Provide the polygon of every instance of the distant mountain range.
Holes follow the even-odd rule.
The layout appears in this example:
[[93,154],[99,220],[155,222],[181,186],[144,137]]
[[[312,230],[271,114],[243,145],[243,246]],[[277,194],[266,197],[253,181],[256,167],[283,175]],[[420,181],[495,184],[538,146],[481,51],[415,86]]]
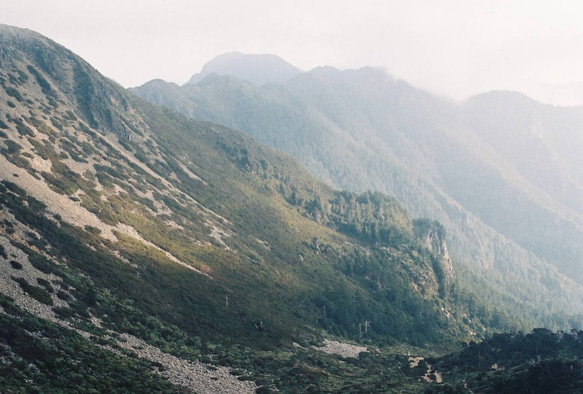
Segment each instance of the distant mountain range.
[[289,153],[303,163],[309,171],[331,186],[354,191],[377,190],[394,196],[415,216],[439,220],[447,228],[454,262],[470,288],[478,281],[491,288],[492,302],[514,303],[516,307],[557,312],[581,313],[581,306],[569,299],[574,295],[580,296],[583,277],[583,171],[579,152],[583,151],[583,108],[563,108],[540,104],[520,94],[509,92],[489,92],[459,103],[435,96],[393,78],[382,70],[373,68],[341,71],[327,66],[299,74],[282,82],[258,86],[248,82],[244,73],[237,70],[239,62],[245,65],[244,56],[232,57],[228,75],[212,74],[214,60],[205,66],[208,76],[195,84],[190,83],[182,87],[157,80],[130,90],[151,102],[173,108],[194,119],[214,122],[241,130],[263,143]]

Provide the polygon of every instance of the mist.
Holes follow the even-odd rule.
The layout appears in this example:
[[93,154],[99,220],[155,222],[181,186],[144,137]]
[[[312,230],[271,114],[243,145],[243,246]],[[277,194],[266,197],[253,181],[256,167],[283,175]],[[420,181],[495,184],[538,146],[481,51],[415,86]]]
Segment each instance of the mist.
[[127,87],[137,86],[156,78],[183,84],[207,62],[219,54],[237,50],[246,53],[273,54],[281,57],[302,70],[328,65],[341,69],[355,69],[365,66],[383,67],[392,75],[424,89],[459,100],[489,90],[517,90],[543,102],[561,105],[583,104],[577,84],[583,82],[583,52],[583,27],[578,19],[580,4],[575,1],[566,1],[557,6],[546,2],[510,1],[473,2],[463,1],[369,1],[275,2],[256,0],[244,3],[232,1],[192,2],[172,0],[163,4],[155,1],[105,1],[94,3],[82,3],[72,0],[52,0],[39,3],[29,0],[4,0],[0,22],[33,29],[49,36],[80,54],[100,71]]

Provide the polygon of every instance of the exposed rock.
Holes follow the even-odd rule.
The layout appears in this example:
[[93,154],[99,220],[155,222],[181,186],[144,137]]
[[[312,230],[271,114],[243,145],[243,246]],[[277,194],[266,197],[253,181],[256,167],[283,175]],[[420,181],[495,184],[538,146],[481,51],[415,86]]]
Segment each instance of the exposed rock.
[[434,265],[434,269],[439,285],[439,291],[441,296],[447,295],[451,291],[451,287],[455,280],[455,273],[446,241],[446,230],[439,222],[426,220],[416,220],[414,224],[414,233],[416,238],[430,251],[435,255]]
[[358,357],[361,352],[366,352],[368,351],[366,347],[357,345],[324,339],[324,346],[320,347],[313,347],[313,348],[328,354],[334,354],[339,355],[346,358],[354,358]]

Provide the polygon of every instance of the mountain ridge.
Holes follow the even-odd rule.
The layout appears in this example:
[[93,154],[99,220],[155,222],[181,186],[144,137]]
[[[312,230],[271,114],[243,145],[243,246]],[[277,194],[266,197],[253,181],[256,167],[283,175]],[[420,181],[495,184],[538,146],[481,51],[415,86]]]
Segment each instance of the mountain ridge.
[[[557,289],[540,279],[548,275],[570,285],[564,296],[569,297],[569,292],[579,293],[580,284],[573,284],[569,278],[582,281],[580,262],[582,226],[577,205],[567,208],[568,199],[556,199],[556,193],[533,183],[526,173],[475,130],[468,103],[455,103],[414,88],[373,68],[343,71],[323,67],[301,74],[283,84],[259,87],[239,86],[233,77],[218,77],[200,84],[182,88],[181,93],[187,95],[187,101],[180,100],[182,108],[174,107],[192,118],[212,121],[242,130],[261,142],[290,154],[299,160],[315,175],[332,186],[360,192],[367,189],[378,190],[394,196],[416,216],[438,219],[446,226],[452,245],[451,250],[459,269],[479,270],[492,279],[504,294],[503,298],[516,299],[517,304],[539,302],[543,300],[523,289],[535,287],[557,302]],[[153,101],[148,92],[136,88],[131,91]],[[524,283],[518,288],[515,284],[529,277],[538,279]],[[575,155],[569,167],[574,169]]]

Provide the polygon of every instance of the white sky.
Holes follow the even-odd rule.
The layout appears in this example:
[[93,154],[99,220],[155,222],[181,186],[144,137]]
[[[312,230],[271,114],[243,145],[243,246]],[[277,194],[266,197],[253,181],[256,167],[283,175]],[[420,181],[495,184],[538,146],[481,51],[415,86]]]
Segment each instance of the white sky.
[[0,0],[0,23],[29,28],[49,37],[76,52],[104,74],[127,87],[140,85],[156,77],[181,84],[216,55],[235,50],[247,53],[273,53],[305,71],[326,64],[342,69],[361,67],[367,65],[384,67],[391,74],[416,86],[457,99],[462,99],[472,94],[495,89],[518,90],[542,101],[560,104],[583,104],[583,1],[579,0],[399,0],[324,0],[190,0]]

